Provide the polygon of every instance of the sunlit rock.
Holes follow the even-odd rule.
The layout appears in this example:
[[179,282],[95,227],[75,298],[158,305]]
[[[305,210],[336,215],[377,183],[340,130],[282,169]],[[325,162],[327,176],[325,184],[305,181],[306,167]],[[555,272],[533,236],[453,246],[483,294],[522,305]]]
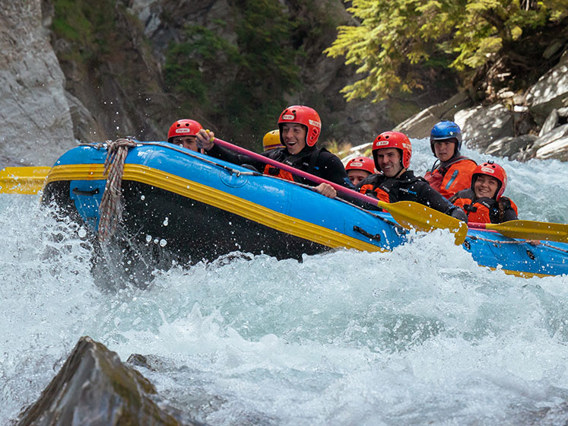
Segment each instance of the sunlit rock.
[[464,140],[467,146],[479,149],[483,151],[496,141],[502,138],[514,135],[514,113],[501,104],[496,104],[489,107],[478,106],[473,108],[460,111],[456,113],[454,121],[460,126],[464,135]]
[[535,152],[535,157],[541,159],[548,159],[553,158],[568,162],[568,124],[565,124],[552,130],[536,140],[533,149]]
[[454,114],[458,111],[472,106],[472,101],[467,92],[460,92],[448,100],[425,109],[419,113],[413,116],[396,126],[393,130],[402,132],[413,138],[429,138],[432,127],[438,122],[442,120],[453,120]]
[[533,146],[534,142],[537,138],[536,136],[528,134],[517,137],[510,137],[510,136],[496,140],[485,149],[484,153],[495,156],[509,157],[511,159],[516,159],[517,155]]
[[[86,425],[90,424],[111,425],[125,424],[138,425],[146,424],[161,425],[176,425],[181,423],[178,419],[180,413],[169,413],[175,410],[163,408],[163,404],[157,405],[155,387],[137,371],[124,365],[116,353],[109,351],[104,345],[84,336],[79,341],[71,354],[59,372],[35,403],[25,409],[18,420],[20,425],[45,425],[66,424]],[[182,424],[191,424],[184,420]]]
[[547,133],[551,131],[556,127],[562,124],[567,124],[568,120],[568,108],[562,108],[558,109],[553,109],[548,116],[545,121],[539,133],[539,137],[543,136]]
[[568,107],[568,54],[564,54],[560,62],[553,68],[540,78],[538,82],[530,88],[527,94],[527,103],[534,119],[539,123],[543,123],[552,110],[556,108]]

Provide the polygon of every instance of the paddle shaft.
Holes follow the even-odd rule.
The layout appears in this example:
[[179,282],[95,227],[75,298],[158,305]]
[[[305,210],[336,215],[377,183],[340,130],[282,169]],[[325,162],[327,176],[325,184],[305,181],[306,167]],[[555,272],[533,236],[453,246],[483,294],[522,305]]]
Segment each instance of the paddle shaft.
[[503,235],[511,238],[535,240],[543,240],[563,242],[568,242],[568,225],[564,224],[555,223],[520,220],[514,220],[498,224],[486,223],[470,223],[469,227],[473,229],[477,229],[495,231]]
[[388,211],[388,203],[383,202],[360,193],[333,182],[327,180],[272,159],[222,140],[215,138],[214,143],[227,149],[247,156],[253,159],[289,172],[297,176],[318,184],[325,183],[331,185],[338,193],[358,199],[369,204],[381,207]]
[[484,223],[468,222],[468,226],[469,228],[478,229],[487,229],[487,225],[488,224]]
[[214,143],[227,149],[244,155],[263,163],[271,165],[318,184],[325,183],[332,186],[338,193],[361,201],[370,205],[377,206],[390,213],[397,222],[404,227],[410,229],[415,229],[428,232],[434,229],[448,229],[453,233],[456,245],[461,245],[464,241],[467,235],[467,225],[459,220],[417,202],[403,201],[391,204],[365,195],[335,183],[303,171],[256,153],[250,151],[219,139],[214,139]]

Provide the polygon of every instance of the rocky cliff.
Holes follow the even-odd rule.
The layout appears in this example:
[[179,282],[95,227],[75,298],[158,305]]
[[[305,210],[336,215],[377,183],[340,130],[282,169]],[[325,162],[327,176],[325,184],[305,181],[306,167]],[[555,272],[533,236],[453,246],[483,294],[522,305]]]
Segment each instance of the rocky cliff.
[[[10,0],[0,0],[0,49],[2,53],[0,60],[0,119],[2,123],[2,131],[0,135],[0,160],[5,164],[52,164],[57,154],[70,146],[74,141],[72,120],[65,85],[66,80],[50,42],[39,1],[23,2],[14,2]],[[44,158],[42,153],[51,151],[54,153]]]
[[[0,155],[4,165],[51,165],[61,153],[78,142],[100,141],[128,135],[144,140],[163,140],[170,124],[178,118],[195,118],[225,137],[253,148],[259,148],[262,135],[276,126],[276,117],[258,129],[258,134],[234,134],[236,123],[222,97],[223,91],[207,93],[209,108],[204,108],[205,101],[192,103],[190,108],[178,94],[168,90],[164,80],[164,68],[169,45],[187,40],[187,23],[204,28],[228,43],[234,43],[238,36],[235,23],[242,17],[246,5],[226,0],[175,1],[169,0],[102,0],[94,9],[89,2],[76,1],[69,7],[66,2],[54,0],[31,0],[25,3],[2,0],[0,43],[4,55],[0,81],[0,116],[4,119]],[[336,26],[351,19],[340,0],[328,0],[321,2],[281,1],[281,12],[291,19],[299,18],[290,45],[298,52],[299,88],[287,91],[281,100],[269,88],[264,96],[278,100],[274,109],[280,111],[286,104],[303,103],[315,106],[324,120],[323,139],[360,143],[369,141],[376,132],[391,128],[395,123],[435,101],[443,101],[445,94],[434,90],[419,97],[374,104],[364,101],[346,103],[338,90],[354,78],[354,70],[345,67],[341,60],[327,58],[321,53],[334,39]],[[230,87],[243,69],[226,63],[222,66],[213,59],[196,58],[199,72],[222,87]],[[65,19],[85,31],[80,34]]]
[[[414,137],[426,137],[432,124],[440,118],[455,118],[464,128],[467,143],[492,154],[509,156],[522,160],[529,158],[566,158],[564,123],[566,119],[566,64],[558,62],[538,83],[522,94],[503,92],[488,105],[481,105],[468,91],[451,98],[457,89],[452,81],[442,88],[435,86],[413,96],[373,104],[367,101],[345,102],[339,90],[356,77],[355,70],[344,65],[340,59],[330,59],[321,53],[334,39],[336,25],[351,21],[341,0],[299,2],[291,0],[281,1],[272,16],[292,22],[290,37],[283,45],[294,50],[295,65],[299,68],[297,86],[280,88],[263,73],[250,73],[251,58],[259,62],[262,55],[245,56],[242,28],[238,24],[244,19],[250,19],[250,2],[223,0],[102,0],[94,7],[87,1],[39,0],[20,2],[0,0],[0,44],[3,53],[0,71],[0,116],[3,120],[0,151],[2,165],[51,165],[60,154],[78,142],[102,141],[128,135],[143,140],[163,140],[170,124],[178,118],[195,118],[225,138],[258,150],[262,134],[275,127],[277,111],[287,104],[300,103],[312,105],[319,111],[324,123],[322,140],[358,144],[370,141],[378,132],[392,129],[397,123]],[[183,53],[191,60],[187,64],[207,89],[195,88],[195,97],[181,96],[166,80],[167,59],[172,44],[195,47]],[[236,55],[231,62],[222,57],[223,49],[214,52],[198,51],[204,45],[186,44],[191,38],[190,28],[197,28]],[[244,124],[241,116],[234,114],[242,106],[246,116],[263,114],[274,119]],[[265,22],[257,22],[255,36],[264,36]],[[242,102],[226,99],[243,89]],[[254,96],[261,96],[273,102],[251,102]],[[528,112],[533,123],[523,127]],[[560,43],[556,51],[566,50],[566,44]],[[278,40],[264,40],[269,47]]]

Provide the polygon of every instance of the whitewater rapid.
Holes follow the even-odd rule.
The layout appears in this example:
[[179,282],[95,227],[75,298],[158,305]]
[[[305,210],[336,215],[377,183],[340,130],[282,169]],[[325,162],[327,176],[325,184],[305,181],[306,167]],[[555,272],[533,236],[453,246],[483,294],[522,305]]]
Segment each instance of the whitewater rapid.
[[[141,373],[153,382],[162,398],[198,421],[218,425],[258,424],[263,425],[492,424],[565,424],[568,420],[568,276],[522,279],[478,266],[464,249],[455,246],[446,231],[416,236],[413,242],[388,253],[370,253],[342,250],[304,258],[302,262],[241,253],[189,267],[180,264],[167,271],[157,271],[148,289],[102,287],[90,269],[93,250],[80,226],[58,218],[39,206],[39,196],[0,195],[0,301],[0,424],[7,424],[26,405],[34,402],[57,372],[81,336],[88,335],[119,354],[123,362],[132,354],[145,354],[152,369],[139,367]],[[554,161],[509,162],[499,159],[509,173],[508,195],[517,203],[521,219],[568,223],[568,164]],[[433,161],[427,142],[414,140],[413,169],[421,175]],[[487,158],[469,150],[465,153],[479,162]]]

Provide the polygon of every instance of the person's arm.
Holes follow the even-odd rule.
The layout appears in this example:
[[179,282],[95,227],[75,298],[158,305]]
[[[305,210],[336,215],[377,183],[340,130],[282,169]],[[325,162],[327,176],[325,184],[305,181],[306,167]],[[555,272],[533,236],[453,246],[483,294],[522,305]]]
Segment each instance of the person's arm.
[[213,132],[202,129],[197,135],[198,145],[204,149],[209,156],[217,158],[239,165],[247,164],[252,166],[256,169],[261,172],[264,170],[264,163],[252,159],[251,157],[233,152],[223,147],[214,144],[212,140],[215,137]]

